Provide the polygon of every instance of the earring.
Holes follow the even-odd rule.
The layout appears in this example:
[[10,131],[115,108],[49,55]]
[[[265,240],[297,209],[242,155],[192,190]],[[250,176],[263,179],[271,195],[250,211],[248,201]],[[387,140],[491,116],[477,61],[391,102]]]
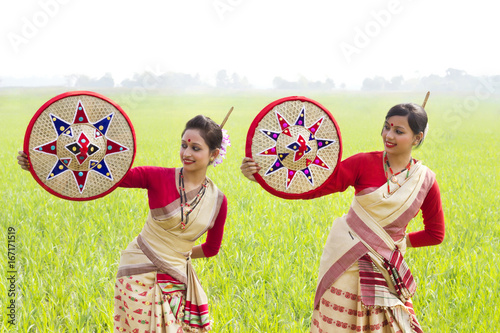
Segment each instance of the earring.
[[211,159],[210,157],[210,162],[213,162],[214,160],[213,156]]

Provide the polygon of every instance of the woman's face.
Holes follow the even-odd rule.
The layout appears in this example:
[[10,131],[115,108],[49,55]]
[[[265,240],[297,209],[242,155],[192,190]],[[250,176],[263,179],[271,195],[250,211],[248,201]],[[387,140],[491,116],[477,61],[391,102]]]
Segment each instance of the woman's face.
[[385,120],[382,136],[385,150],[388,154],[406,154],[411,153],[412,148],[417,144],[421,134],[415,136],[408,123],[408,116],[393,116]]
[[182,137],[181,142],[180,156],[184,169],[191,172],[206,169],[210,162],[210,158],[215,154],[211,154],[210,149],[200,134],[200,131],[197,129],[187,129]]

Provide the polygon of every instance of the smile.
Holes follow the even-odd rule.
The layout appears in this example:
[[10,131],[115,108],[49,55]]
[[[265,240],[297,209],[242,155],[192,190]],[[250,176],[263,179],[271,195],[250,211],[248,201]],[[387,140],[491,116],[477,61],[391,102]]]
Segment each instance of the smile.
[[386,147],[391,148],[395,147],[396,145],[395,143],[391,143],[386,141],[385,143]]
[[186,165],[192,164],[195,162],[191,160],[183,160],[183,163]]

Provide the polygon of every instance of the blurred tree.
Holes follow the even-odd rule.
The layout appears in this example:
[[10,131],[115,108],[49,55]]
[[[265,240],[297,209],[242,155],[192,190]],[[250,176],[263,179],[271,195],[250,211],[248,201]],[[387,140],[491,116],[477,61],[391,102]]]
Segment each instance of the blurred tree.
[[298,88],[298,84],[295,82],[291,82],[284,79],[280,77],[275,77],[273,80],[273,87],[276,89],[296,89]]
[[275,77],[273,80],[273,87],[276,89],[297,89],[318,90],[331,90],[335,88],[335,84],[332,79],[328,78],[323,82],[319,81],[309,81],[305,76],[300,76],[298,82],[288,81],[280,77]]
[[76,87],[101,88],[105,88],[114,87],[114,80],[111,73],[106,73],[104,76],[98,79],[91,78],[86,75],[82,75],[74,74],[65,76],[66,85],[70,87]]
[[[335,84],[333,80],[334,79],[328,78],[327,78],[324,85],[326,89],[333,89],[335,88]],[[345,89],[345,85],[344,83],[344,87]]]
[[452,68],[448,68],[446,71],[446,76],[451,79],[456,79],[464,76],[465,74],[466,76],[466,72],[462,70]]
[[93,82],[93,86],[97,87],[106,88],[114,87],[114,79],[112,78],[112,74],[108,72],[104,76],[97,80],[91,80],[95,82]]
[[403,82],[403,76],[394,76],[388,84],[387,82],[387,89],[392,90],[400,90]]
[[216,87],[221,88],[227,88],[229,85],[229,78],[228,78],[226,70],[219,70],[216,75]]
[[75,86],[76,87],[90,87],[91,85],[91,80],[88,76],[84,75],[76,75]]
[[369,78],[365,78],[362,84],[362,90],[373,91],[377,91],[384,90],[388,83],[384,78],[379,76],[375,76],[373,79]]
[[120,85],[124,87],[131,88],[138,87],[146,89],[157,89],[161,88],[174,89],[183,89],[193,87],[206,86],[206,84],[202,82],[199,75],[192,76],[192,75],[183,73],[169,72],[158,75],[148,71],[138,74],[134,74],[133,78],[123,80]]

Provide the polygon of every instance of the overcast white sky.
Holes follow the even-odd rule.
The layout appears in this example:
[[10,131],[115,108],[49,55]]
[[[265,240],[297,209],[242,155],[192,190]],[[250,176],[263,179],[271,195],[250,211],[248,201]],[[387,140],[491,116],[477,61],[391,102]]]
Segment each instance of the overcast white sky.
[[500,31],[499,4],[489,0],[464,1],[436,0],[305,1],[293,0],[202,0],[180,1],[156,0],[131,1],[79,0],[25,0],[21,1],[1,1],[0,6],[0,77],[43,77],[83,74],[98,78],[109,71],[118,83],[137,72],[148,70],[159,72],[171,71],[198,74],[207,81],[214,81],[216,72],[221,69],[247,77],[251,84],[258,87],[271,87],[273,77],[280,76],[289,80],[297,80],[301,74],[310,80],[324,80],[331,77],[337,85],[343,83],[352,88],[359,87],[365,77],[382,76],[388,79],[401,74],[405,79],[433,74],[444,75],[447,68],[461,69],[472,75],[487,75],[500,74],[500,49],[498,35]]

